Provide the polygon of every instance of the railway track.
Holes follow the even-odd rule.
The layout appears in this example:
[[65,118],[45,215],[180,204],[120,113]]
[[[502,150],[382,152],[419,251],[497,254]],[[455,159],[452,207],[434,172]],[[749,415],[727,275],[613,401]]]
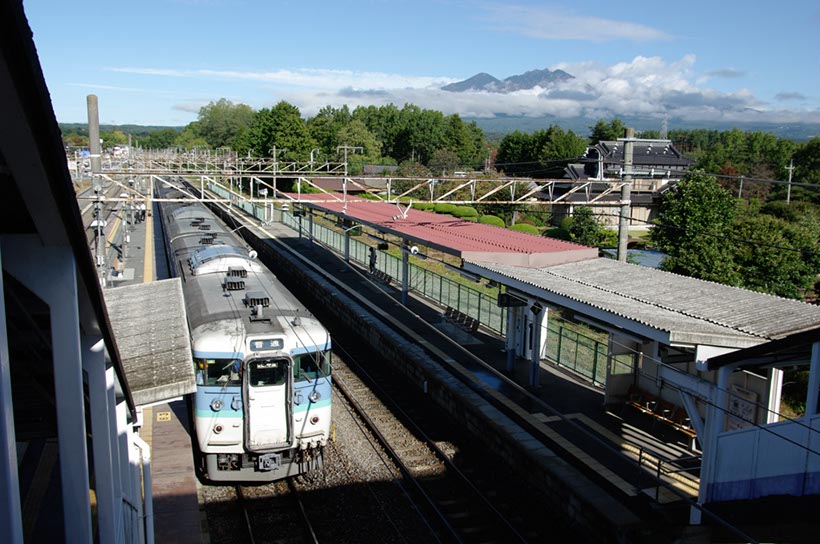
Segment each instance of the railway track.
[[279,543],[305,544],[319,544],[312,522],[301,499],[298,484],[291,480],[263,486],[234,486],[237,503],[247,536],[247,542],[254,544],[274,540]]
[[337,338],[334,349],[341,351],[344,364],[337,355],[334,364],[334,383],[352,406],[402,473],[405,490],[420,513],[425,516],[441,542],[539,542],[553,539],[563,531],[552,526],[546,539],[535,504],[535,494],[526,493],[526,484],[511,487],[507,476],[498,477],[503,471],[485,454],[452,430],[439,411],[431,408],[431,401],[411,391],[388,371],[380,371],[377,366],[366,369],[354,361],[372,359],[365,353],[352,354],[342,346]]

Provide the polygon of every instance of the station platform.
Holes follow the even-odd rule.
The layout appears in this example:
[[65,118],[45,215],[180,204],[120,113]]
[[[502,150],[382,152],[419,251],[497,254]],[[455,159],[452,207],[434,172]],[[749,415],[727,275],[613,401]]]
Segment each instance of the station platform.
[[[626,407],[607,410],[604,404],[604,392],[571,372],[548,361],[542,361],[540,368],[540,388],[529,388],[529,361],[518,360],[512,373],[506,373],[507,358],[502,337],[480,327],[474,332],[466,331],[444,319],[445,308],[410,292],[405,311],[402,307],[400,286],[395,282],[385,283],[354,262],[346,264],[342,257],[316,242],[311,244],[303,231],[302,235],[279,222],[260,226],[258,220],[238,215],[254,232],[261,232],[263,237],[273,238],[311,260],[327,273],[342,281],[364,298],[410,327],[428,343],[442,342],[442,336],[451,339],[472,355],[474,362],[466,365],[486,386],[501,394],[503,401],[518,410],[524,408],[535,422],[532,427],[540,440],[562,456],[588,478],[600,485],[600,492],[622,503],[635,503],[639,512],[650,502],[678,510],[682,519],[688,517],[688,508],[682,498],[697,499],[699,481],[696,475],[699,458],[689,447],[689,437],[657,422],[652,418]],[[485,363],[521,387],[513,387],[485,368]],[[666,486],[657,486],[653,479],[658,473],[659,466]],[[415,326],[413,321],[424,321],[429,327]]]
[[[198,483],[194,467],[191,421],[186,401],[180,397],[164,402],[160,402],[138,408],[142,415],[142,425],[139,431],[141,437],[151,448],[152,498],[153,502],[155,542],[171,542],[181,544],[198,544],[208,539],[203,536],[203,517],[200,511],[198,496]],[[168,279],[168,270],[161,230],[155,218],[160,217],[155,205],[152,213],[147,214],[144,221],[129,224],[129,240],[122,248],[122,234],[114,230],[108,233],[110,258],[122,258],[123,265],[121,271],[108,270],[107,291],[114,291],[118,288]]]

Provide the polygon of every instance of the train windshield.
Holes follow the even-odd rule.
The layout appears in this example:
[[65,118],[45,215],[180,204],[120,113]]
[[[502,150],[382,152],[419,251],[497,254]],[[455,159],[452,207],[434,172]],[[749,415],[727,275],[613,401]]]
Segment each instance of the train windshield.
[[327,350],[294,355],[293,376],[296,381],[306,380],[311,381],[315,379],[330,375],[331,363],[331,352]]
[[255,359],[248,362],[247,367],[249,373],[248,378],[249,384],[254,387],[276,386],[285,384],[287,378],[288,366],[288,359]]
[[230,385],[241,385],[242,379],[242,359],[200,359],[198,366],[199,369],[197,378],[199,383],[206,385],[217,385],[221,386]]

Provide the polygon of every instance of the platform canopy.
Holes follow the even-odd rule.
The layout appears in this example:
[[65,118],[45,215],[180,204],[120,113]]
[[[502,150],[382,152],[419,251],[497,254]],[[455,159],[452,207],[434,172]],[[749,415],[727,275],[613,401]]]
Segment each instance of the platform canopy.
[[135,404],[142,405],[165,401],[194,392],[196,388],[187,317],[179,278],[108,289],[104,291],[108,312]]
[[752,346],[818,327],[820,323],[820,313],[816,306],[801,302],[604,258],[544,268],[529,268],[507,265],[491,265],[475,262],[465,262],[464,268],[468,271],[506,285],[531,296],[571,310],[602,323],[612,324],[626,331],[667,344],[720,346],[738,349]]
[[[490,225],[455,218],[451,216],[416,210],[403,203],[399,206],[387,202],[365,201],[327,201],[328,195],[301,195],[300,205],[323,211],[397,237],[475,262],[504,264],[525,267],[545,267],[597,258],[597,249],[565,241],[528,234]],[[323,198],[324,202],[311,202],[310,197]]]

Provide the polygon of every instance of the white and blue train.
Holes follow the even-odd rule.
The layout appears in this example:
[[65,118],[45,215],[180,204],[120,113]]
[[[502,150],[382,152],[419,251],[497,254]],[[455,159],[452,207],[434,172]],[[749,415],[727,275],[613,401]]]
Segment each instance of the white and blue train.
[[[256,255],[203,204],[194,201],[161,204],[162,221],[172,274],[181,278],[190,331],[197,386],[192,408],[200,468],[208,481],[270,481],[297,475],[323,466],[323,450],[331,432],[331,340],[328,332],[294,295],[287,290],[269,270],[255,259]],[[185,194],[178,189],[160,189],[161,197],[183,198]]]

